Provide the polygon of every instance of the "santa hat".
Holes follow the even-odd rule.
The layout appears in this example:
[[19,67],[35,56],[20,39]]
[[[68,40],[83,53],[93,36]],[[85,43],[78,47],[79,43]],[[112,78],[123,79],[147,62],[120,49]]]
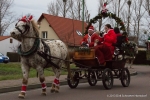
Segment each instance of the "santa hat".
[[94,27],[91,25],[88,30],[93,30],[94,32]]

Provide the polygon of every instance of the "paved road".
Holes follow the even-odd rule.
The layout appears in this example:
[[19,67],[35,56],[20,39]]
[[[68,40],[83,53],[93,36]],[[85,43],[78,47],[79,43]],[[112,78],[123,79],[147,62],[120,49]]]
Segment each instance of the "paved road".
[[[77,88],[75,89],[70,89],[67,85],[61,86],[60,93],[55,93],[53,94],[49,92],[49,88],[48,87],[47,96],[42,96],[40,95],[41,89],[38,89],[27,91],[27,94],[25,98],[27,100],[150,100],[150,67],[146,66],[147,67],[139,67],[136,69],[138,73],[138,75],[134,76],[131,77],[131,82],[129,87],[123,87],[118,79],[114,80],[114,85],[112,89],[110,90],[105,90],[105,88],[103,86],[101,81],[97,83],[97,85],[93,87],[90,86],[86,83],[79,84]],[[20,91],[16,91],[14,92],[4,93],[0,94],[0,100],[20,100],[17,96]]]

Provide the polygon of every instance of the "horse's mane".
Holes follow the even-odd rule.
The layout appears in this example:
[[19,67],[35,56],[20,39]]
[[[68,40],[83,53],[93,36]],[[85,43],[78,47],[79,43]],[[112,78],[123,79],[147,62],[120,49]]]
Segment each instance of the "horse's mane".
[[35,21],[33,20],[31,20],[31,23],[34,29],[39,36],[39,29]]

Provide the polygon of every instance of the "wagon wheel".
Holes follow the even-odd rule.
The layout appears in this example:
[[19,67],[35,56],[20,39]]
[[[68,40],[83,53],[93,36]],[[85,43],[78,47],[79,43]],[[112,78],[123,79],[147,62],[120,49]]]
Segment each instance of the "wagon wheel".
[[78,86],[79,82],[79,73],[77,72],[73,72],[72,74],[72,78],[70,78],[69,74],[68,77],[67,81],[70,88],[76,88]]
[[121,83],[123,87],[128,87],[130,83],[130,73],[128,69],[127,68],[123,68],[121,72]]
[[102,74],[102,79],[103,85],[105,88],[106,89],[111,89],[113,85],[113,76],[111,70],[112,69],[107,68],[105,69],[104,70]]
[[90,86],[95,86],[97,82],[96,76],[94,75],[96,75],[94,71],[89,71],[88,74],[88,82]]

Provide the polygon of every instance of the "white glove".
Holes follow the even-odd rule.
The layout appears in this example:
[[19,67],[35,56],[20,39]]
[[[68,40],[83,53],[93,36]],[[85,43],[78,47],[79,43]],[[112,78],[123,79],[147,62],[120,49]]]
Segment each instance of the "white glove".
[[104,33],[103,36],[104,37],[107,33]]

